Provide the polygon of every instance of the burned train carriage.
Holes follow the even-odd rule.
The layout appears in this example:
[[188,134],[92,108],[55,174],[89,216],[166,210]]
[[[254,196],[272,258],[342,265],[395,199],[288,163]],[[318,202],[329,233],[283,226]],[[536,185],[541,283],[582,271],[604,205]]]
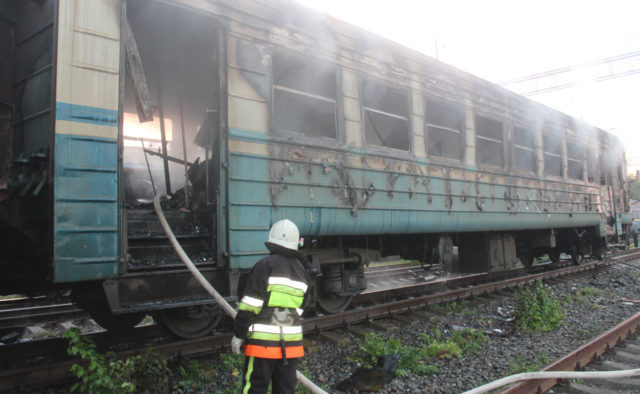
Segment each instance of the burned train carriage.
[[[295,221],[305,238],[304,254],[314,281],[312,303],[332,312],[346,308],[352,297],[366,288],[362,266],[391,254],[461,272],[503,270],[545,254],[556,260],[563,251],[578,261],[585,255],[601,255],[609,241],[618,239],[628,219],[624,151],[614,136],[420,54],[287,1],[192,1],[49,0],[1,2],[0,30],[7,39],[0,43],[0,160],[0,252],[3,292],[31,294],[71,288],[77,301],[104,327],[118,328],[132,325],[151,311],[176,334],[186,337],[204,335],[219,323],[220,313],[183,267],[161,229],[150,202],[160,192],[173,196],[164,208],[177,237],[205,275],[228,297],[236,296],[244,273],[267,252],[264,244],[271,224],[284,217]],[[452,259],[456,246],[460,257]]]

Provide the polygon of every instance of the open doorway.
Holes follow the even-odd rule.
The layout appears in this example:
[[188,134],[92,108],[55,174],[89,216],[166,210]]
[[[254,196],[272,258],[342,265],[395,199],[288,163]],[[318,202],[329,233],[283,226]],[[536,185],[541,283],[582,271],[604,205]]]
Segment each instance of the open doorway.
[[[123,182],[125,202],[129,208],[147,204],[159,193],[165,193],[179,199],[184,199],[184,206],[190,206],[193,191],[188,178],[197,178],[204,181],[203,176],[197,176],[197,167],[201,167],[213,150],[213,134],[217,133],[216,121],[219,98],[218,59],[218,29],[214,20],[209,16],[160,2],[144,2],[130,1],[127,6],[127,17],[137,49],[142,73],[131,73],[129,62],[125,82],[122,119],[123,123]],[[147,89],[146,97],[140,97],[140,88]],[[208,188],[211,182],[202,182],[201,187]],[[146,117],[144,113],[144,105],[149,106]]]

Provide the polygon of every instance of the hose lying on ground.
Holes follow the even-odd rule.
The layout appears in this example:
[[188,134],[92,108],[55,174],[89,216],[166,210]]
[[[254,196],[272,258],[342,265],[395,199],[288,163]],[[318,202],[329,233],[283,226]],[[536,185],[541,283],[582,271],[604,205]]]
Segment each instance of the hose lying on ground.
[[632,369],[630,370],[581,372],[567,371],[547,371],[522,373],[505,377],[484,385],[465,392],[464,394],[475,394],[484,393],[515,382],[519,381],[537,379],[591,379],[600,378],[604,379],[630,377],[640,375],[640,369]]
[[[155,195],[154,202],[154,208],[162,226],[171,243],[179,257],[196,279],[224,310],[227,315],[234,319],[237,313],[235,310],[215,289],[201,273],[187,255],[175,237],[163,213],[160,203],[161,198],[169,198],[164,194]],[[302,385],[313,393],[322,394],[328,394],[316,385],[299,371],[295,371],[297,379]]]

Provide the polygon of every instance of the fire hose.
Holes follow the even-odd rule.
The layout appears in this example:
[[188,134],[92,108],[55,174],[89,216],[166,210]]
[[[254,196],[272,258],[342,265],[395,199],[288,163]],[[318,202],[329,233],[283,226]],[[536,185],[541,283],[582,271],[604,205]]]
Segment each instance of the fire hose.
[[583,372],[565,371],[547,371],[522,373],[505,377],[487,384],[475,388],[462,394],[477,394],[489,392],[505,385],[525,380],[542,379],[606,379],[636,376],[640,376],[640,369],[632,369],[630,370]]
[[[230,318],[235,319],[237,313],[233,307],[221,296],[197,268],[180,245],[170,227],[163,213],[160,202],[161,198],[169,198],[164,194],[155,195],[154,202],[154,208],[162,226],[177,254],[195,278],[216,301]],[[302,385],[313,393],[322,394],[328,394],[316,385],[299,371],[296,371],[296,378]]]

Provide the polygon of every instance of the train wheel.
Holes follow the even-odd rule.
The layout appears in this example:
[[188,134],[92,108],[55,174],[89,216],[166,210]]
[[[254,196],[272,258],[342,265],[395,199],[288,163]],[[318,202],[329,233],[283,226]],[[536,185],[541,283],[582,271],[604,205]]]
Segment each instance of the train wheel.
[[574,265],[580,265],[584,260],[584,254],[580,253],[576,244],[571,245],[571,253],[572,261]]
[[186,339],[192,339],[204,337],[213,331],[221,321],[223,316],[221,309],[218,304],[209,304],[207,305],[200,305],[162,310],[158,312],[158,319],[170,332],[178,337]]
[[548,254],[551,261],[551,262],[556,263],[558,263],[560,259],[560,253],[559,249],[555,248],[554,248],[550,250]]
[[593,251],[592,255],[596,258],[601,261],[606,257],[606,252],[607,254],[606,248],[604,248],[600,246],[599,246]]
[[333,293],[331,294],[324,294],[319,296],[317,301],[319,305],[325,312],[330,313],[339,313],[343,311],[348,307],[352,300],[354,296],[341,296]]
[[532,255],[528,252],[523,252],[525,253],[521,253],[519,256],[520,261],[522,264],[526,269],[530,269],[532,265],[533,261],[533,259]]
[[89,315],[98,325],[110,331],[124,331],[132,329],[147,315],[143,312],[120,314],[113,314],[109,306],[105,295],[101,287],[85,286],[85,287],[74,290],[71,296],[74,303],[89,314]]

